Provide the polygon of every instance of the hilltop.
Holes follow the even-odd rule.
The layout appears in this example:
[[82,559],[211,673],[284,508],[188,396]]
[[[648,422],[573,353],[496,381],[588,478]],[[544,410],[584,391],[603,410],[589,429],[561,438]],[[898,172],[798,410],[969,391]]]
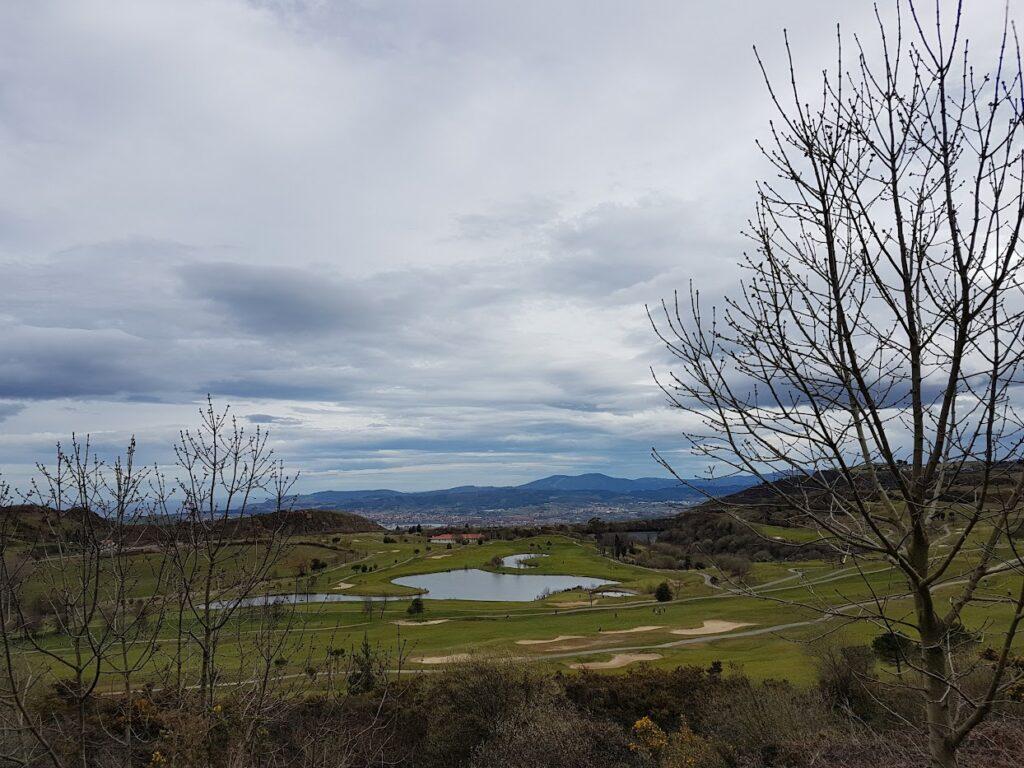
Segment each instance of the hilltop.
[[516,486],[483,486],[467,485],[428,491],[405,492],[388,489],[343,491],[329,490],[295,496],[291,501],[297,507],[308,509],[343,508],[380,519],[390,515],[408,515],[443,513],[456,522],[463,519],[481,524],[499,523],[535,514],[540,519],[549,519],[580,510],[586,510],[586,517],[607,510],[612,517],[617,510],[627,517],[654,517],[666,514],[674,503],[691,504],[715,496],[737,492],[757,483],[754,478],[742,476],[712,479],[693,479],[684,484],[671,477],[616,478],[599,472],[577,475],[553,475]]

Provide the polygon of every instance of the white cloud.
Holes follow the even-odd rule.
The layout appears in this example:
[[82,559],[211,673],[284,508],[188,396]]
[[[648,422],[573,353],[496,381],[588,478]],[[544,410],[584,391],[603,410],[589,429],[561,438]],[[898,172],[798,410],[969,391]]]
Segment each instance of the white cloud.
[[165,445],[209,391],[272,428],[283,458],[310,473],[309,487],[424,486],[524,479],[553,470],[598,469],[636,475],[655,471],[647,452],[654,440],[671,441],[676,426],[646,371],[661,359],[642,307],[697,278],[716,292],[729,282],[760,165],[752,139],[765,130],[768,106],[749,48],[756,39],[777,63],[783,26],[789,28],[810,74],[827,62],[836,18],[867,30],[872,9],[806,0],[785,3],[443,2],[428,3],[57,0],[0,7],[0,268],[5,276],[0,341],[1,454],[17,475],[58,435],[92,430],[114,444],[137,432],[144,445]]

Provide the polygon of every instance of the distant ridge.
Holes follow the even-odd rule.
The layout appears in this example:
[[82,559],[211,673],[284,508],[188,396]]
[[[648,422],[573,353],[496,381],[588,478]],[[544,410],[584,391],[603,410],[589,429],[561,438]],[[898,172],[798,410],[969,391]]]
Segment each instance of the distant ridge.
[[600,473],[587,473],[578,475],[553,475],[516,486],[464,486],[421,492],[402,492],[388,489],[341,491],[323,491],[295,496],[289,501],[296,507],[307,509],[332,508],[361,513],[387,512],[394,513],[439,510],[460,514],[488,514],[555,503],[571,505],[660,502],[680,502],[691,503],[703,500],[708,496],[722,496],[749,488],[758,482],[752,477],[741,476],[724,478],[688,480],[685,484],[673,478],[646,477],[635,479],[618,478]]
[[662,478],[646,477],[633,480],[613,477],[599,473],[589,473],[578,475],[554,475],[515,487],[523,489],[540,490],[589,491],[597,490],[627,493],[644,490],[659,490],[681,486],[679,481],[673,478]]

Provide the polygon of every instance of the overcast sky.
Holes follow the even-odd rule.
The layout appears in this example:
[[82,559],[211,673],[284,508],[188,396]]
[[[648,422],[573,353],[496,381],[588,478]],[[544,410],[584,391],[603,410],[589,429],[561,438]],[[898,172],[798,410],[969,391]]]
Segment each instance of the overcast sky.
[[[86,432],[110,451],[136,433],[147,459],[163,461],[176,430],[191,423],[206,392],[253,424],[268,426],[282,459],[303,473],[303,490],[517,483],[555,472],[601,471],[626,476],[659,474],[648,450],[677,448],[678,417],[666,408],[648,369],[665,365],[642,308],[693,280],[715,293],[734,281],[755,179],[764,174],[753,140],[765,134],[770,111],[750,47],[756,42],[772,66],[780,64],[782,29],[788,27],[807,77],[831,64],[836,21],[850,31],[871,31],[871,3],[780,0],[773,2],[600,2],[593,0],[402,2],[187,0],[104,2],[38,0],[0,5],[0,466],[18,484],[59,438]],[[680,470],[695,475],[703,468],[678,451]],[[1003,4],[984,0],[971,6],[996,14]]]

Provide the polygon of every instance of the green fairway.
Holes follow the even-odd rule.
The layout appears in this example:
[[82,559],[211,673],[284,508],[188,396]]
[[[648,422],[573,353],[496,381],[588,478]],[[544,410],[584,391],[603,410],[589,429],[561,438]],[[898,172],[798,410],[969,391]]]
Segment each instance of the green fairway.
[[[255,675],[253,649],[276,643],[274,670],[278,677],[298,676],[333,655],[350,654],[364,639],[388,657],[391,669],[426,670],[479,654],[513,657],[563,671],[588,667],[612,673],[643,661],[660,667],[717,662],[741,666],[749,675],[809,682],[815,674],[804,644],[836,623],[821,611],[846,608],[878,595],[900,595],[905,588],[888,565],[880,561],[861,568],[820,562],[756,563],[741,585],[714,571],[656,571],[604,557],[591,541],[560,535],[453,545],[430,544],[426,534],[375,533],[306,536],[289,543],[262,589],[269,594],[301,592],[354,595],[353,602],[318,602],[290,607],[238,609],[225,628],[218,661],[227,681]],[[492,602],[425,599],[423,613],[412,617],[407,612],[416,590],[392,583],[396,577],[476,568],[495,572],[587,576],[613,581],[627,596],[608,597],[575,589],[530,602]],[[139,675],[158,681],[170,669],[179,638],[168,621],[156,637],[128,650],[131,659],[152,648]],[[140,595],[158,586],[159,554],[142,553],[133,558],[133,590]],[[55,657],[72,653],[65,636],[41,631],[37,641]],[[60,663],[25,645],[18,652],[25,663],[43,664],[59,672]],[[511,554],[541,554],[519,569],[504,568],[499,560]],[[866,624],[845,631],[858,643],[869,643],[878,630]],[[40,593],[52,575],[42,562],[29,589]],[[659,604],[652,594],[662,580],[671,583],[673,600]],[[185,655],[186,674],[198,664],[198,653],[190,646]],[[906,602],[896,599],[889,608],[895,619],[906,610]],[[980,625],[994,616],[967,613],[967,617]],[[101,680],[101,687],[116,685],[112,677]],[[378,598],[371,604],[357,598],[363,595]],[[244,546],[238,545],[238,558],[245,558]],[[186,610],[185,625],[193,621]]]

